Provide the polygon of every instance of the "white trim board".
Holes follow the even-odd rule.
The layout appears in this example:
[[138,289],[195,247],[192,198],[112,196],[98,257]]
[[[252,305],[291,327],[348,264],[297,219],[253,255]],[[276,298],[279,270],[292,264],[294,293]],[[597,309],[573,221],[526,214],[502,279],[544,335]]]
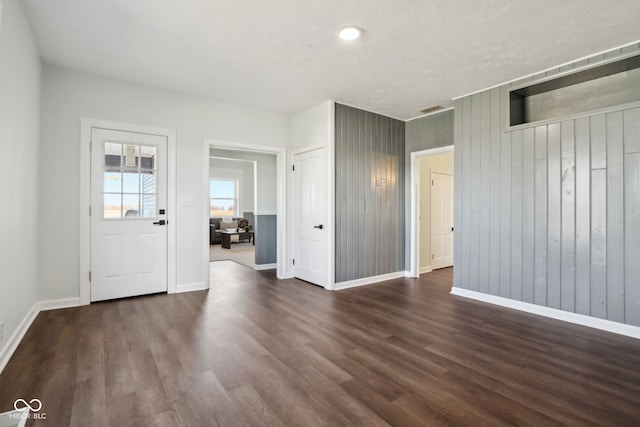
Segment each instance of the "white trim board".
[[55,300],[41,301],[36,302],[23,318],[16,329],[6,343],[0,350],[0,375],[15,352],[33,322],[41,311],[46,311],[56,309],[75,307],[80,306],[80,297],[75,298],[71,298]]
[[164,136],[167,140],[167,254],[167,293],[175,293],[177,281],[177,261],[176,238],[177,234],[176,221],[177,206],[176,201],[176,146],[177,134],[175,130],[141,125],[87,118],[81,118],[80,165],[80,261],[79,266],[80,304],[85,305],[90,304],[90,296],[91,284],[89,280],[89,273],[91,266],[90,249],[91,245],[90,236],[91,228],[89,210],[91,203],[91,170],[90,166],[91,156],[90,148],[92,128],[97,128]]
[[640,339],[640,327],[620,323],[556,309],[537,305],[529,303],[468,290],[457,287],[453,287],[450,293],[453,295],[464,297],[521,311],[555,319],[610,332],[634,338]]
[[267,270],[276,269],[277,267],[277,263],[272,263],[268,264],[257,264],[253,266],[254,270]]
[[407,277],[407,271],[397,271],[399,272],[390,273],[358,279],[347,281],[335,283],[334,290],[341,290],[361,286],[382,282],[403,277]]

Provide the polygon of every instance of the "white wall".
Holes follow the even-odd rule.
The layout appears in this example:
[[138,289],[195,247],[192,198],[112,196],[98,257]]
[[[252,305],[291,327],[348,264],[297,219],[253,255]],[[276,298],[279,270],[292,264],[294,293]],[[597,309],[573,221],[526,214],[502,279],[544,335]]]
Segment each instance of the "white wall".
[[211,148],[210,155],[237,159],[255,161],[257,164],[257,175],[255,193],[256,191],[256,204],[254,207],[254,213],[263,214],[275,215],[277,210],[277,157],[275,154],[259,153],[253,152]]
[[[41,278],[40,291],[44,299],[75,297],[79,296],[79,202],[80,118],[85,117],[173,129],[177,130],[177,286],[206,284],[206,279],[203,275],[206,270],[202,253],[202,232],[208,199],[202,199],[206,191],[203,177],[206,173],[202,148],[206,138],[250,144],[285,147],[290,144],[291,119],[286,116],[234,105],[220,103],[209,99],[190,96],[71,71],[45,65],[43,69],[42,90],[42,147],[41,214],[39,218],[40,249],[41,259],[39,272]],[[188,199],[196,200],[195,207],[180,207]]]
[[240,217],[245,212],[253,212],[255,196],[254,189],[254,173],[255,161],[249,161],[233,160],[214,158],[210,158],[210,178],[238,179],[238,199],[239,209],[238,213]]
[[20,322],[33,306],[38,298],[37,249],[38,223],[44,216],[38,205],[39,115],[40,91],[40,63],[31,31],[20,4],[17,0],[5,0],[0,25],[0,179],[3,205],[0,211],[0,322],[4,322],[4,339],[0,344],[0,359],[9,338],[16,330]]
[[428,156],[424,156],[420,158],[420,238],[420,269],[431,267],[431,205],[430,201],[431,195],[431,172],[450,174],[454,175],[454,156],[453,151],[446,153]]

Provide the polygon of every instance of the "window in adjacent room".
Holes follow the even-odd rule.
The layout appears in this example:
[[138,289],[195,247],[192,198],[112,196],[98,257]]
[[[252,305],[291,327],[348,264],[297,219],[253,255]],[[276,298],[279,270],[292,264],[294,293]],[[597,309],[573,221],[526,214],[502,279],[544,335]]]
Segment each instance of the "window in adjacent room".
[[230,179],[216,179],[212,178],[210,181],[210,217],[238,217],[238,180]]

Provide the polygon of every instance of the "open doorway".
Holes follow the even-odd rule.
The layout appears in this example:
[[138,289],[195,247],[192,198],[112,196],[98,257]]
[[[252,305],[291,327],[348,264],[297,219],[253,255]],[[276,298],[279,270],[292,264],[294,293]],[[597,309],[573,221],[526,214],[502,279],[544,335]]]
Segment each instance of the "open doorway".
[[257,270],[275,269],[277,278],[284,278],[286,271],[286,257],[284,253],[286,238],[286,207],[284,197],[286,193],[286,149],[267,147],[218,141],[206,140],[205,145],[206,167],[205,199],[206,219],[204,230],[205,252],[208,278],[214,272],[216,261],[231,260]]
[[[270,175],[263,186],[271,186],[275,188],[261,188],[262,191],[275,193],[276,173],[275,168],[276,160],[275,155],[260,155],[246,152],[238,153],[230,150],[210,149],[210,164],[209,187],[210,197],[209,262],[229,260],[251,268],[257,268],[255,245],[255,211],[257,195],[256,188],[256,179],[259,161],[262,175]],[[262,162],[273,163],[273,174],[268,174],[262,171],[268,166]],[[275,249],[271,251],[275,262]],[[249,160],[243,157],[254,157]],[[272,244],[275,248],[275,237]]]
[[412,153],[411,157],[412,174],[411,181],[411,276],[415,277],[433,270],[453,266],[453,189],[454,165],[453,146],[448,146]]

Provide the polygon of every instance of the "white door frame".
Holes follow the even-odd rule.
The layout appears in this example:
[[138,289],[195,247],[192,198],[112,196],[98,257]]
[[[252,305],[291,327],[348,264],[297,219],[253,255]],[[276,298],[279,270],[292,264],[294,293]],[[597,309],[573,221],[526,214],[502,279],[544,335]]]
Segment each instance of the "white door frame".
[[91,129],[95,128],[163,136],[167,138],[167,235],[167,293],[176,293],[176,217],[176,130],[133,124],[88,118],[81,118],[80,165],[80,256],[79,273],[80,295],[80,305],[86,305],[90,304],[91,283],[89,279],[89,272],[91,268],[91,223],[89,213],[91,201]]
[[[286,170],[287,165],[285,148],[258,145],[209,139],[205,139],[204,148],[203,201],[203,213],[208,221],[203,221],[202,243],[206,282],[210,289],[209,228],[210,207],[209,202],[210,148],[214,148],[271,154],[276,154],[277,170],[277,208],[276,212],[277,220],[277,251],[276,276],[280,279],[286,278],[287,245],[286,197],[287,193]],[[257,179],[257,174],[253,179]]]
[[420,238],[419,234],[420,229],[418,220],[419,216],[420,198],[420,182],[421,170],[419,158],[444,153],[454,151],[454,145],[446,146],[414,152],[411,153],[411,204],[410,211],[411,215],[410,224],[410,277],[418,278],[420,266],[419,264],[420,256],[419,250],[420,246]]

